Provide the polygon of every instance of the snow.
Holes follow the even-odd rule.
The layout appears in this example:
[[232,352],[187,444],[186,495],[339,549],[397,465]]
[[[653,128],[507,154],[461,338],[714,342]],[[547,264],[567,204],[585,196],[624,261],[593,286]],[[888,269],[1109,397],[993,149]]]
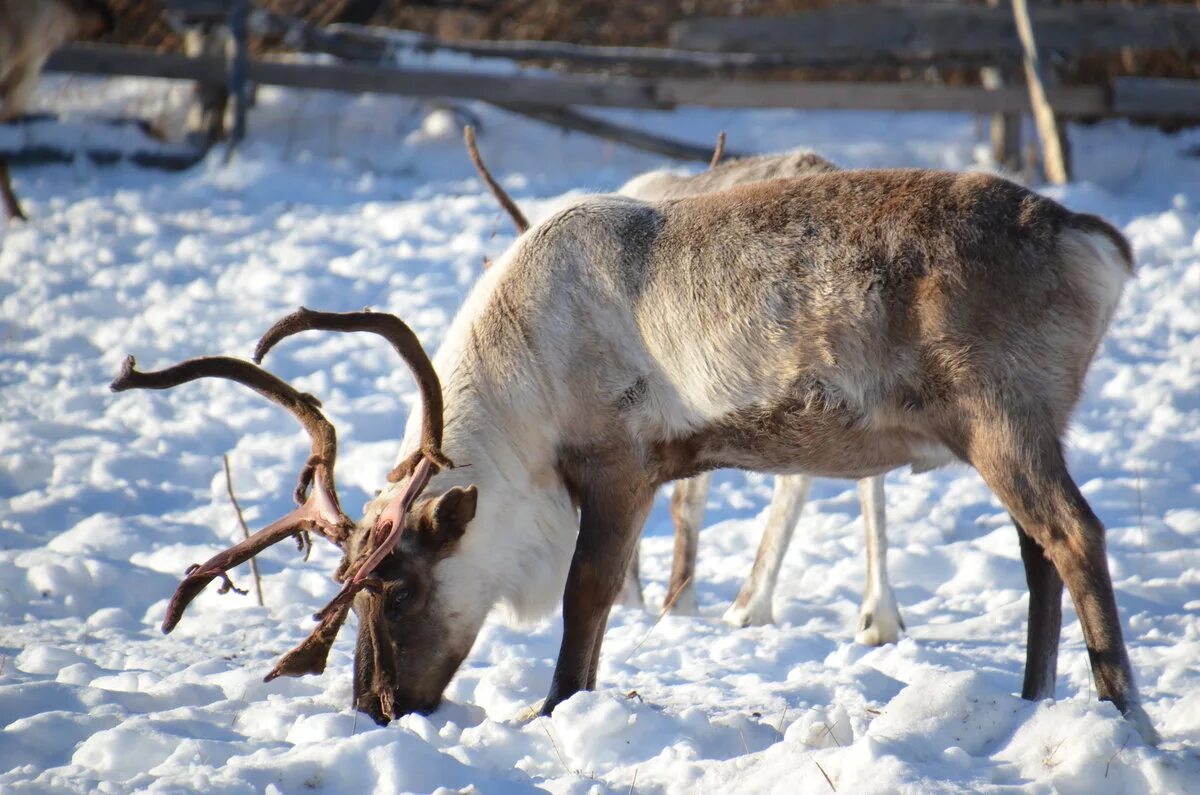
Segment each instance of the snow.
[[[162,393],[110,394],[106,387],[127,352],[149,369],[200,353],[246,355],[269,323],[301,304],[337,311],[369,306],[398,313],[434,348],[482,263],[513,240],[508,222],[476,181],[457,134],[456,112],[479,116],[483,156],[529,214],[541,218],[574,194],[612,189],[661,160],[473,106],[455,109],[401,100],[262,90],[250,120],[251,138],[227,165],[220,151],[182,175],[82,165],[17,170],[16,186],[33,221],[0,232],[0,792],[421,792],[469,790],[491,793],[760,792],[1183,792],[1200,790],[1200,260],[1198,131],[1168,135],[1115,122],[1071,129],[1079,181],[1047,192],[1076,210],[1099,213],[1125,229],[1141,263],[1092,371],[1069,441],[1072,471],[1109,530],[1109,554],[1134,667],[1163,745],[1149,749],[1111,705],[1096,702],[1078,624],[1068,605],[1055,699],[1038,705],[1020,700],[1027,595],[1014,532],[1002,508],[970,469],[888,475],[887,500],[890,570],[908,630],[898,644],[873,649],[852,641],[865,575],[857,495],[851,482],[817,481],[780,579],[773,626],[732,630],[718,620],[750,566],[770,495],[769,477],[725,471],[714,478],[696,577],[701,617],[663,617],[618,606],[607,633],[597,692],[576,695],[547,720],[521,718],[547,691],[561,632],[557,616],[522,628],[489,621],[438,711],[380,728],[349,710],[353,631],[343,632],[324,677],[261,682],[274,660],[308,633],[311,612],[334,594],[335,550],[323,543],[306,562],[287,544],[261,555],[266,609],[249,598],[206,591],[170,637],[157,628],[181,572],[237,537],[220,462],[229,453],[237,493],[255,527],[283,513],[308,444],[290,417],[244,389],[209,381]],[[845,166],[977,167],[982,155],[971,117],[949,114],[689,111],[607,115],[704,144],[725,128],[732,146],[754,152],[807,146]],[[388,349],[357,337],[312,335],[273,353],[272,369],[322,398],[339,431],[342,500],[352,514],[383,481],[417,392]],[[151,81],[52,80],[43,85],[42,108],[67,111],[83,131],[88,113],[170,115],[182,92]],[[641,549],[648,602],[661,604],[670,567],[670,519],[660,498]]]

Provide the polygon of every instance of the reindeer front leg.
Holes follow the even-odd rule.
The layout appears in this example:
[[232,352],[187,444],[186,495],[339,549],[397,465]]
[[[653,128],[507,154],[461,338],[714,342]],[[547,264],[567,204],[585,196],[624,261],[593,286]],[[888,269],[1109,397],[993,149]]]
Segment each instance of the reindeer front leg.
[[636,477],[611,478],[602,483],[589,483],[584,487],[580,502],[580,531],[564,594],[563,607],[564,634],[551,687],[542,709],[542,715],[550,715],[557,705],[579,691],[594,688],[603,634],[609,612],[621,589],[626,569],[653,501],[654,489]]

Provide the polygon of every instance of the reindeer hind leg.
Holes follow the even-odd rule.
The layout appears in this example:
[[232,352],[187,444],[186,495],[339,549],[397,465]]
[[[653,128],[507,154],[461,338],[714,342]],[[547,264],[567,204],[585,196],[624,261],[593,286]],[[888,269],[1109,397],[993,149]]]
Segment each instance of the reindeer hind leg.
[[[1044,552],[1071,594],[1081,625],[1098,696],[1113,703],[1131,721],[1147,743],[1156,743],[1157,736],[1140,704],[1124,640],[1106,556],[1104,529],[1067,471],[1058,437],[1048,422],[1039,422],[1037,410],[981,421],[973,427],[967,457],[1015,519],[1024,533]],[[1047,674],[1051,660],[1055,659],[1059,639],[1053,630],[1054,608],[1051,602],[1059,592],[1038,563],[1032,566],[1036,587],[1030,591],[1030,615],[1037,624],[1030,627],[1024,695],[1044,695],[1048,687]],[[1029,572],[1033,547],[1023,554]]]
[[866,535],[867,585],[861,610],[859,626],[855,637],[857,642],[865,645],[876,646],[897,642],[905,626],[887,573],[887,550],[884,475],[861,479],[858,483]]
[[675,483],[671,501],[671,512],[674,528],[674,544],[672,570],[663,609],[674,615],[698,615],[698,610],[695,589],[695,569],[698,551],[698,537],[703,521],[712,473],[703,474]]
[[0,158],[0,199],[3,203],[6,215],[10,219],[28,220],[12,187],[8,163],[4,158]]
[[780,568],[795,529],[796,524],[811,488],[812,478],[804,475],[776,476],[773,498],[768,513],[767,525],[760,543],[751,572],[734,602],[722,618],[725,622],[738,627],[770,624],[774,622],[772,607],[773,595]]

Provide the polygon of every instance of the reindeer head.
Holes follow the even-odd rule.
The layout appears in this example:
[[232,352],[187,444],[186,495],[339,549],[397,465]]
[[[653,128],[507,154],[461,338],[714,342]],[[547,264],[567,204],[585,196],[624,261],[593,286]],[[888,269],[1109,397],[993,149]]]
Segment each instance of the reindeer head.
[[299,507],[244,541],[191,568],[170,601],[162,627],[168,633],[177,625],[190,602],[214,579],[223,580],[222,593],[234,587],[226,571],[291,535],[303,542],[314,532],[337,544],[344,556],[333,578],[342,583],[341,591],[315,616],[319,623],[308,638],[280,660],[265,679],[323,672],[330,649],[351,608],[360,620],[354,677],[354,706],[384,725],[392,717],[415,711],[430,712],[471,647],[484,615],[476,615],[467,628],[459,618],[465,611],[445,590],[439,571],[453,556],[476,510],[477,492],[474,486],[443,488],[440,492],[422,495],[434,472],[454,467],[440,451],[443,427],[441,387],[436,372],[412,331],[396,317],[379,313],[323,313],[302,309],[276,323],[260,341],[254,356],[257,363],[279,341],[305,330],[370,331],[386,338],[414,371],[422,394],[423,412],[420,448],[389,473],[389,484],[369,507],[365,519],[357,524],[342,512],[335,485],[336,435],[315,397],[302,393],[255,364],[230,357],[199,357],[157,372],[138,372],[133,358],[128,356],[111,389],[166,389],[203,377],[219,377],[239,382],[289,410],[300,421],[312,440],[312,449],[294,494]]

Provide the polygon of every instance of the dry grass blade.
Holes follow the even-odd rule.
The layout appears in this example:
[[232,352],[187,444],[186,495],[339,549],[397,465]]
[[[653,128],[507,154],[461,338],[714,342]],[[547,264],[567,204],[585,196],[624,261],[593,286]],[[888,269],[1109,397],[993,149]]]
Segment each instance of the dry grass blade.
[[[234,493],[230,465],[228,455],[223,455],[223,462],[227,493],[231,503],[235,510],[238,522],[243,534],[244,539],[249,540],[250,532],[240,505]],[[256,599],[259,606],[265,606],[260,574],[255,557],[250,557],[249,564],[254,581]]]
[[658,615],[650,628],[629,653],[625,658],[625,662],[632,658],[651,635],[662,620],[668,613],[678,599],[685,590],[692,577],[688,577],[683,582],[679,588],[665,601]]
[[812,760],[825,779],[832,791],[837,792],[836,787],[827,773],[824,769],[814,757]]
[[1119,753],[1124,750],[1130,738],[1131,734],[1126,734],[1122,744],[1109,758],[1106,763],[1104,778],[1107,779],[1110,771],[1111,764]]
[[566,763],[556,742],[546,725],[546,719],[544,716],[539,722],[551,745],[563,769],[568,775],[578,771],[572,771]]

